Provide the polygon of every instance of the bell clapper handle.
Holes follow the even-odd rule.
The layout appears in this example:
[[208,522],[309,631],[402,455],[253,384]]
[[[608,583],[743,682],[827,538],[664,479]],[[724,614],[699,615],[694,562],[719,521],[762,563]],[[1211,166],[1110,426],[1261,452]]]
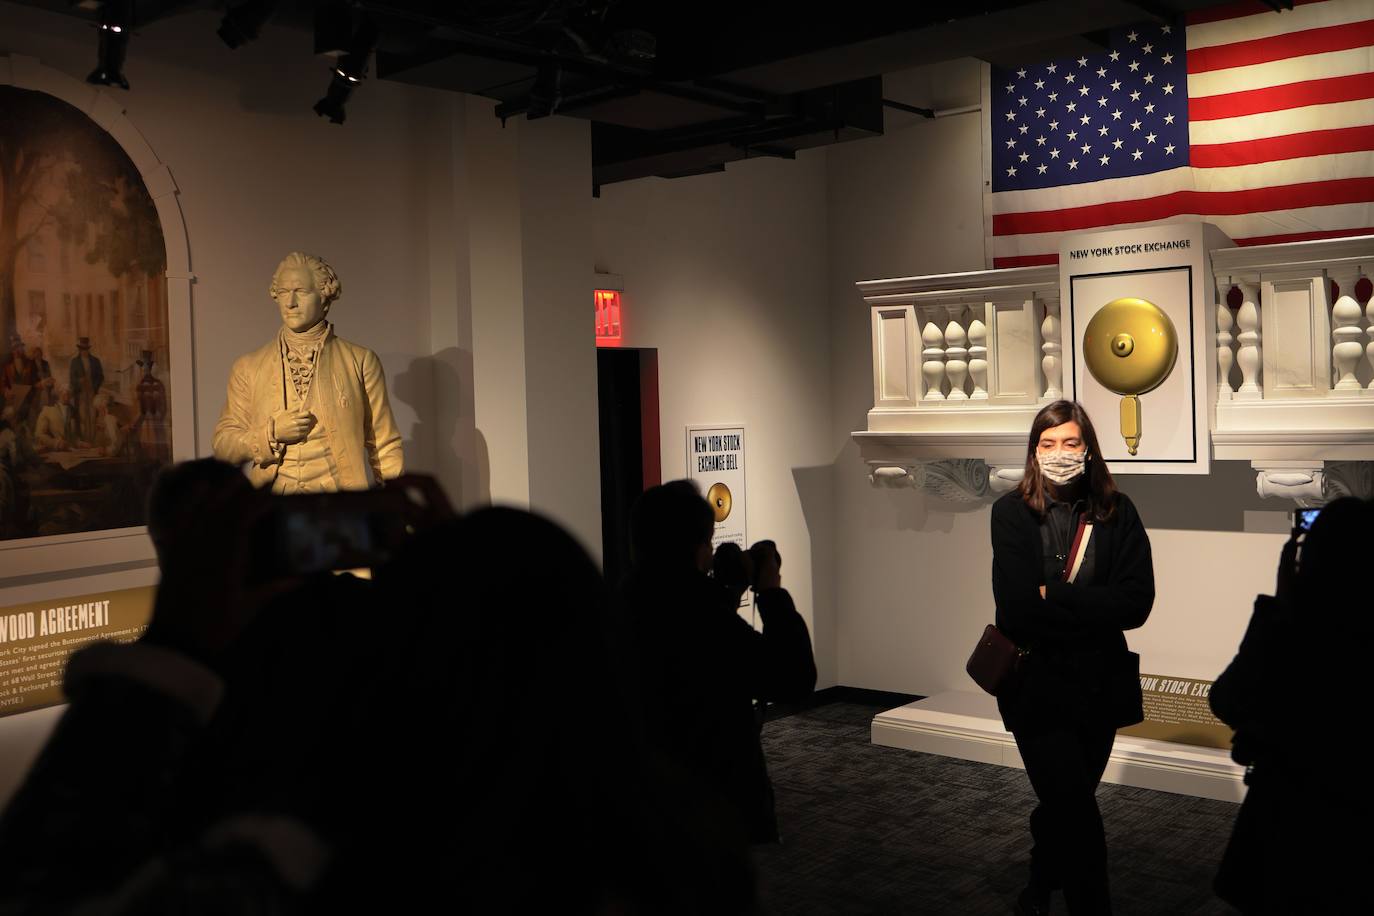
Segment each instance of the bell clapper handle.
[[1120,423],[1121,433],[1127,445],[1129,454],[1133,456],[1137,454],[1138,447],[1141,435],[1141,415],[1139,399],[1134,394],[1123,397],[1120,407]]

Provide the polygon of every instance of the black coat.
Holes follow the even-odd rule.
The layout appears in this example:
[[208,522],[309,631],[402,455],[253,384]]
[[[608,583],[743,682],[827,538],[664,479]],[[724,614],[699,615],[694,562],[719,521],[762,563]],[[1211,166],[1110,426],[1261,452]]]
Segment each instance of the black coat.
[[808,629],[785,589],[766,589],[755,600],[764,629],[759,633],[738,615],[733,598],[713,580],[691,569],[653,572],[640,569],[631,575],[621,595],[633,631],[646,736],[651,746],[661,752],[738,817],[740,827],[752,843],[776,839],[771,783],[768,777],[753,700],[798,701],[810,697],[817,676]]
[[1231,757],[1247,767],[1247,792],[1214,882],[1217,895],[1244,913],[1356,913],[1370,910],[1363,875],[1374,848],[1367,831],[1374,809],[1368,791],[1331,776],[1331,762],[1312,744],[1341,738],[1367,718],[1367,628],[1341,627],[1335,614],[1360,611],[1358,588],[1341,589],[1339,583],[1332,593],[1288,607],[1277,598],[1259,595],[1237,655],[1212,686],[1208,699],[1215,715],[1235,729]]
[[[1121,493],[1111,519],[1093,525],[1095,561],[1090,582],[1045,581],[1040,518],[1013,490],[993,505],[991,527],[993,554],[992,580],[998,628],[1029,654],[1022,659],[1016,682],[997,701],[1005,726],[1011,731],[1037,731],[1068,725],[1121,727],[1143,720],[1138,656],[1128,650],[1123,631],[1141,626],[1150,614],[1155,593],[1150,542],[1133,503]],[[1040,597],[1039,586],[1046,585],[1046,597]]]

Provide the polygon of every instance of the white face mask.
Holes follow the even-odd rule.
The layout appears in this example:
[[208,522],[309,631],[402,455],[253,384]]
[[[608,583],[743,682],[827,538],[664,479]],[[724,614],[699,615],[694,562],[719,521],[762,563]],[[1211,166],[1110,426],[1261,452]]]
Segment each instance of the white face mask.
[[1088,453],[1085,449],[1077,452],[1056,451],[1037,455],[1037,459],[1042,473],[1047,479],[1058,485],[1068,484],[1084,475]]

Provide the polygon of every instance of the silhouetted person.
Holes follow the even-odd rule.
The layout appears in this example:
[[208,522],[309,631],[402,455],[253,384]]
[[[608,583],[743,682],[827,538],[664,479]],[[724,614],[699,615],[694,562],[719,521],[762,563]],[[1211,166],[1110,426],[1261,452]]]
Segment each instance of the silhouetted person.
[[317,835],[301,821],[272,810],[237,811],[191,833],[178,832],[180,784],[197,747],[224,700],[226,683],[218,664],[261,607],[245,585],[249,561],[249,535],[264,506],[235,470],[197,461],[154,490],[151,527],[162,572],[150,625],[140,641],[125,646],[100,641],[72,655],[63,681],[69,707],[0,820],[0,854],[6,861],[6,879],[0,886],[0,912],[145,914],[197,912],[290,913],[322,869],[327,851]]
[[762,632],[758,632],[736,613],[747,581],[727,584],[707,576],[712,562],[713,511],[689,481],[676,481],[645,491],[632,513],[631,527],[633,567],[619,595],[634,644],[647,741],[717,797],[724,817],[751,842],[774,842],[778,835],[771,787],[760,739],[761,720],[753,701],[796,701],[806,698],[814,688],[816,672],[808,630],[780,581],[778,555],[770,545],[758,552],[760,568],[753,571]]
[[331,812],[349,837],[323,884],[321,907],[344,906],[379,912],[418,912],[430,909],[436,894],[447,911],[521,913],[740,913],[738,883],[748,875],[744,854],[704,842],[680,825],[672,799],[664,799],[645,763],[610,654],[604,585],[594,564],[566,532],[543,518],[512,509],[486,509],[434,529],[376,577],[388,600],[376,623],[389,637],[375,651],[375,691],[335,732],[344,740],[322,774],[325,798],[349,799]]
[[1367,560],[1369,535],[1374,529],[1374,505],[1346,497],[1327,504],[1303,539],[1292,537],[1282,551],[1274,596],[1260,595],[1236,656],[1212,687],[1208,700],[1217,716],[1235,729],[1231,757],[1247,768],[1245,780],[1249,787],[1215,882],[1217,894],[1246,914],[1368,912],[1371,904],[1364,872],[1374,855],[1368,829],[1374,809],[1358,775],[1348,780],[1335,773],[1332,748],[1364,725],[1368,695],[1368,647],[1374,633],[1362,571]]

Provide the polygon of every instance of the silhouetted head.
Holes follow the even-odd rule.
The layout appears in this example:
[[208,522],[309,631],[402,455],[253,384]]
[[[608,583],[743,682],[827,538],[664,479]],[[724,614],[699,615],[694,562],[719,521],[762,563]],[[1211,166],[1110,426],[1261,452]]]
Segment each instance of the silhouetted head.
[[632,511],[630,520],[632,559],[636,567],[695,568],[704,572],[709,569],[712,554],[711,540],[714,529],[714,514],[710,505],[690,481],[678,480],[647,489],[638,499]]
[[[1023,478],[1018,488],[1021,498],[1037,513],[1043,513],[1050,497],[1062,498],[1066,493],[1088,500],[1090,514],[1096,521],[1106,521],[1114,511],[1117,488],[1101,452],[1093,424],[1082,406],[1074,401],[1060,400],[1047,405],[1037,413],[1029,432]],[[1046,473],[1053,474],[1052,466],[1077,455],[1084,458],[1081,478],[1056,484]]]
[[1323,507],[1302,543],[1298,567],[1297,588],[1303,609],[1329,620],[1339,615],[1352,614],[1351,620],[1364,621],[1368,618],[1356,610],[1363,601],[1362,594],[1356,584],[1368,554],[1367,537],[1374,528],[1374,504],[1351,496],[1332,501]]
[[201,511],[208,498],[219,501],[224,493],[240,490],[245,498],[250,497],[257,491],[237,467],[212,458],[206,458],[183,462],[167,467],[159,473],[149,494],[147,509],[147,524],[149,536],[160,556],[164,553],[165,546],[177,540],[183,533],[197,525],[216,524],[218,520],[205,518]]

